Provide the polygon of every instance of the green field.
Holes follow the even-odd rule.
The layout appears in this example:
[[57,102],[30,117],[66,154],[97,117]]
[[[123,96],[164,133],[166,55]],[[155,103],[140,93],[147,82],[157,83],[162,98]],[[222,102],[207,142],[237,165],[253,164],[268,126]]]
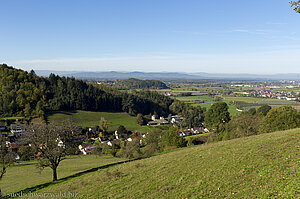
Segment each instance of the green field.
[[[7,193],[19,191],[19,190],[39,184],[51,181],[52,179],[52,171],[49,167],[41,171],[36,167],[36,161],[28,161],[26,162],[17,163],[13,166],[8,168],[3,178],[0,182],[0,186],[2,191]],[[124,160],[124,159],[107,156],[101,156],[101,157],[93,155],[87,156],[71,156],[66,159],[62,161],[58,168],[58,178],[66,177],[67,176],[90,169],[96,167]]]
[[127,163],[111,167],[57,184],[52,185],[39,191],[41,193],[49,192],[54,193],[69,191],[69,192],[78,193],[79,198],[295,198],[299,197],[299,184],[300,180],[299,173],[299,147],[300,129],[296,129],[285,131],[266,134],[208,144],[186,148],[148,158]]
[[249,103],[265,104],[274,105],[300,105],[298,102],[292,101],[283,100],[277,99],[263,98],[245,97],[224,97],[226,101],[241,101]]
[[[215,98],[208,95],[197,95],[193,96],[180,96],[175,98],[177,99],[184,102],[191,104],[193,106],[202,106],[200,107],[205,108],[208,110],[214,102],[213,101],[214,99]],[[226,100],[222,100],[228,104],[229,108],[230,115],[233,116],[237,115],[241,112],[237,111],[237,110],[235,106],[230,104],[229,101],[229,100],[224,99]],[[201,101],[204,101],[204,103],[199,102]]]
[[104,117],[107,121],[108,119],[109,126],[108,131],[115,131],[120,125],[124,125],[125,126],[127,130],[136,130],[142,132],[146,132],[150,130],[150,127],[146,126],[138,126],[136,123],[136,117],[132,117],[127,114],[128,113],[120,112],[102,112],[80,111],[59,111],[61,112],[56,112],[52,113],[47,116],[47,120],[51,122],[58,122],[66,120],[70,120],[76,124],[81,126],[84,127],[90,127],[99,125],[100,119],[102,117]]
[[188,102],[193,102],[199,100],[201,100],[207,102],[215,100],[213,99],[215,98],[207,95],[196,95],[192,96],[179,96],[175,98],[181,101]]
[[[240,113],[235,106],[231,104],[231,101],[240,101],[248,103],[255,104],[259,105],[266,104],[273,106],[279,106],[290,105],[294,107],[292,108],[300,109],[300,103],[298,102],[284,100],[265,98],[245,97],[238,97],[224,96],[226,97],[222,97],[222,101],[227,103],[229,107],[229,111],[231,116],[234,116],[239,114]],[[215,98],[208,95],[194,95],[192,96],[179,96],[175,98],[179,100],[187,103],[192,105],[193,106],[200,106],[204,108],[209,109],[214,102],[212,102]],[[205,101],[202,104],[201,101]]]

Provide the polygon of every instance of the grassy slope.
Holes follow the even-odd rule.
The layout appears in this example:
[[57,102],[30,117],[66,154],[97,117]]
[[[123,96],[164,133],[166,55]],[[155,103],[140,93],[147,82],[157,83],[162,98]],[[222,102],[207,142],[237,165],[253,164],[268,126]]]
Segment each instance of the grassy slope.
[[175,151],[150,158],[136,161],[101,170],[66,182],[49,187],[39,192],[56,192],[63,191],[78,192],[81,198],[225,198],[261,198],[272,197],[283,198],[287,197],[292,198],[297,198],[296,193],[299,183],[299,177],[297,161],[299,162],[299,137],[300,129],[295,129],[287,131],[265,134],[244,138],[187,148]]
[[[36,166],[36,161],[31,161],[29,162],[22,162],[13,166],[8,168],[0,184],[1,190],[7,193],[19,191],[19,190],[39,184],[47,182],[52,180],[52,172],[50,168],[47,168],[40,172],[40,171]],[[91,156],[71,156],[66,159],[62,161],[58,168],[58,178],[66,177],[67,176],[96,167],[124,160],[120,158],[115,158],[108,156],[96,157],[98,156],[89,155]]]
[[124,125],[127,129],[128,130],[135,130],[143,132],[149,131],[149,127],[145,126],[138,126],[136,123],[136,117],[132,117],[127,114],[128,113],[118,112],[101,112],[81,111],[59,111],[61,112],[56,112],[49,115],[47,118],[50,122],[53,121],[59,122],[64,120],[69,119],[75,123],[84,127],[88,127],[95,126],[99,125],[100,119],[102,117],[104,117],[109,123],[109,131],[115,131],[120,125]]

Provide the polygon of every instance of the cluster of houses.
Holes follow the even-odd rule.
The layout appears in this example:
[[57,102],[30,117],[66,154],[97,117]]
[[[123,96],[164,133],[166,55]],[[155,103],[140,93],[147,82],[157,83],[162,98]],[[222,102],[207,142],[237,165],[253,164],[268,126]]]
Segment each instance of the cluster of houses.
[[[131,142],[132,141],[137,140],[142,144],[142,140],[151,132],[144,133],[133,131],[120,132],[116,131],[112,134],[105,134],[100,131],[99,127],[91,127],[83,129],[82,127],[78,126],[77,129],[80,134],[73,137],[72,142],[78,143],[78,148],[81,154],[87,155],[91,153],[98,146],[94,145],[95,140],[103,144],[107,144],[109,146],[120,145],[121,141]],[[10,146],[10,150],[11,150],[17,154],[18,150],[22,145],[18,138],[25,132],[26,128],[26,124],[16,124],[6,125],[5,122],[0,121],[0,131],[7,138],[6,145]],[[174,125],[179,123],[184,119],[179,116],[170,116],[167,118],[161,117],[157,118],[154,116],[152,116],[152,121],[149,122],[148,125],[153,126],[169,124],[173,124]],[[201,127],[193,128],[181,132],[179,135],[183,137],[192,135],[205,133],[209,132],[207,128]],[[19,155],[16,159],[20,159]]]
[[184,137],[194,135],[208,133],[209,131],[207,128],[203,127],[194,127],[196,128],[187,129],[187,130],[180,133],[180,136]]
[[[93,150],[97,148],[98,147],[93,144],[93,142],[97,140],[98,141],[102,144],[107,144],[108,146],[119,145],[120,145],[121,141],[122,140],[127,142],[131,142],[132,141],[137,140],[141,143],[144,138],[151,132],[144,133],[135,131],[119,132],[116,130],[113,135],[106,135],[100,132],[100,130],[96,127],[92,127],[88,129],[88,131],[89,139],[93,141],[92,143],[79,145],[79,149],[83,155],[91,154]],[[174,125],[180,123],[183,119],[182,117],[175,115],[177,116],[170,116],[167,118],[161,117],[157,118],[154,115],[150,118],[153,120],[148,122],[149,127],[150,126],[156,126],[161,125],[172,124]],[[184,137],[199,134],[208,133],[209,131],[207,128],[203,127],[197,127],[195,128],[187,129],[187,130],[180,132],[180,136]]]
[[24,124],[16,124],[6,125],[4,121],[0,121],[0,133],[4,136],[6,137],[6,144],[12,152],[15,152],[12,154],[15,154],[15,159],[18,160],[20,159],[19,154],[18,156],[17,152],[19,148],[22,144],[18,139],[22,133],[24,133],[26,129],[26,125]]
[[156,118],[156,117],[154,114],[151,118],[152,121],[149,121],[147,125],[150,126],[155,126],[169,124],[179,124],[183,119],[183,117],[177,116],[179,115],[169,117],[167,118],[162,117]]
[[244,97],[245,96],[251,96],[255,97],[270,98],[279,99],[283,99],[291,101],[294,101],[299,100],[300,102],[300,93],[299,91],[295,92],[291,91],[281,91],[263,90],[259,90],[261,91],[243,92]]

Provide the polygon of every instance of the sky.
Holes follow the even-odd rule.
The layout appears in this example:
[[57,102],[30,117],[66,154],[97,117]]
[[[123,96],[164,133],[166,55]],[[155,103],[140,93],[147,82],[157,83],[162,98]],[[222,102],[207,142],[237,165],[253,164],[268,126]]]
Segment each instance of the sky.
[[116,71],[175,72],[242,73],[265,74],[286,73],[300,73],[300,14],[295,13],[289,4],[289,0],[153,0],[50,0],[46,1],[36,0],[0,0],[1,15],[0,20],[0,62],[26,70],[93,71]]

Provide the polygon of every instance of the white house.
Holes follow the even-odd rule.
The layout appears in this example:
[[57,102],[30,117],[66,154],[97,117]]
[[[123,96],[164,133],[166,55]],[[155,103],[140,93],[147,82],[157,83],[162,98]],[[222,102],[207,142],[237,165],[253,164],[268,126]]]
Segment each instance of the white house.
[[298,99],[295,97],[286,97],[286,100],[290,101],[294,101]]

